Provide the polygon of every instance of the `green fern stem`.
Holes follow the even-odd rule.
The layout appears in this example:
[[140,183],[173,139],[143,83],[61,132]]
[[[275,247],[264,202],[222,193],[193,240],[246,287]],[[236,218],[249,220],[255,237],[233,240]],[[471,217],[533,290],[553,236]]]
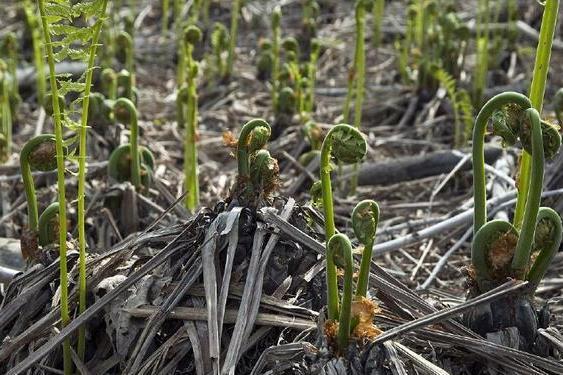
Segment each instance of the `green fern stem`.
[[329,259],[334,265],[338,259],[344,269],[344,278],[341,308],[338,319],[339,320],[338,333],[338,348],[341,353],[347,349],[350,332],[351,320],[351,311],[353,295],[353,263],[351,243],[345,234],[336,234],[331,236],[327,243],[327,264]]
[[[334,155],[336,160],[343,163],[356,163],[360,161],[365,154],[367,146],[360,132],[355,128],[346,124],[339,124],[332,127],[327,134],[324,140],[321,148],[320,177],[322,189],[322,198],[325,220],[325,234],[327,241],[336,233],[334,217],[333,197],[330,172],[331,172],[331,155]],[[336,266],[330,257],[327,257],[326,275],[328,314],[329,319],[337,319],[339,310],[338,303],[338,288],[336,270]]]
[[382,35],[381,30],[382,29],[383,17],[385,10],[385,0],[375,0],[373,7],[373,40],[374,48],[378,48],[381,44]]
[[[358,0],[356,7],[356,49],[355,68],[356,78],[355,82],[356,86],[355,90],[354,117],[354,125],[357,130],[361,129],[362,111],[362,107],[364,98],[365,86],[365,20],[365,7],[364,0]],[[354,195],[355,194],[358,182],[358,165],[354,165],[350,185],[350,194]]]
[[198,102],[195,78],[197,71],[197,66],[192,57],[193,45],[187,44],[187,64],[189,68],[187,83],[187,94],[185,139],[184,156],[184,173],[185,179],[184,184],[187,191],[185,202],[186,207],[193,213],[199,204],[199,185],[197,167],[197,147],[196,143],[197,131],[197,110]]
[[41,42],[41,26],[38,20],[31,3],[27,0],[24,3],[24,10],[29,28],[30,27],[31,31],[33,54],[33,59],[36,72],[36,81],[39,106],[44,106],[44,102],[46,93],[46,81],[44,59],[43,60],[44,52],[43,44]]
[[124,117],[120,119],[120,121],[127,120],[130,131],[131,159],[131,181],[136,189],[140,189],[142,181],[141,180],[140,157],[138,142],[138,116],[136,108],[132,101],[126,98],[119,98],[114,105],[115,110],[122,111]]
[[[539,38],[533,75],[529,97],[532,105],[541,115],[545,90],[551,55],[551,51],[558,15],[560,0],[546,0]],[[519,192],[513,222],[514,226],[518,229],[522,227],[525,211],[526,203],[532,170],[532,156],[523,149],[521,156],[518,184]]]
[[272,53],[273,57],[272,64],[272,88],[271,92],[272,100],[272,105],[275,113],[277,112],[278,104],[278,93],[280,82],[279,83],[280,60],[281,28],[280,30],[281,18],[281,9],[278,5],[274,9],[272,16]]
[[[86,295],[87,288],[86,281],[86,245],[85,222],[86,211],[85,206],[85,198],[87,146],[87,130],[90,96],[96,52],[101,31],[104,21],[108,0],[102,0],[99,16],[93,28],[92,40],[89,49],[89,56],[85,79],[85,88],[82,103],[82,108],[81,125],[79,131],[78,181],[77,216],[79,251],[79,313],[81,314],[85,311],[87,306]],[[85,339],[85,327],[83,324],[79,330],[77,351],[80,359],[84,360],[86,344]]]
[[169,0],[162,0],[162,22],[161,31],[163,36],[167,34],[168,30],[169,16]]
[[[11,87],[10,89],[9,81],[6,74],[2,77],[2,73],[0,70],[0,115],[1,119],[0,130],[0,136],[4,139],[0,139],[0,163],[10,158],[12,146],[12,115],[10,103]],[[15,77],[11,78],[15,80]]]
[[511,267],[516,278],[520,279],[524,279],[527,271],[533,242],[539,208],[541,201],[541,195],[543,187],[544,161],[544,148],[539,113],[535,108],[528,108],[526,113],[531,129],[532,156],[531,175],[530,184],[528,188],[524,215],[521,229],[515,251]]
[[375,239],[380,212],[378,204],[372,200],[363,200],[356,205],[352,214],[352,226],[355,234],[359,241],[364,245],[357,282],[356,293],[356,297],[366,297],[369,283],[369,275],[372,258],[373,247]]
[[231,17],[230,36],[229,46],[228,53],[226,75],[228,79],[232,74],[235,57],[235,50],[237,42],[238,24],[239,20],[239,16],[241,5],[241,0],[233,0],[232,5]]
[[[45,0],[37,0],[42,22],[45,45],[49,70],[49,74],[52,97],[55,136],[56,140],[57,178],[59,209],[59,258],[61,299],[60,297],[61,322],[63,327],[67,325],[70,321],[68,301],[68,293],[67,254],[66,238],[67,232],[66,217],[65,170],[65,159],[63,143],[63,128],[59,103],[58,87],[56,79],[55,62],[50,33],[50,28],[47,19],[45,4]],[[63,342],[63,353],[64,371],[65,375],[71,375],[73,367],[71,352],[70,342],[68,339]]]

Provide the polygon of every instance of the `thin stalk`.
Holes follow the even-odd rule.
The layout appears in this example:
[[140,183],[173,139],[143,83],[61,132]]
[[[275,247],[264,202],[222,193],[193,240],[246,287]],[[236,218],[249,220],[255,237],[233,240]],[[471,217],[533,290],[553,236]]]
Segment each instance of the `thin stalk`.
[[227,63],[227,67],[226,76],[229,77],[231,76],[233,69],[234,62],[235,56],[235,50],[237,42],[238,25],[240,9],[241,5],[241,0],[233,0],[233,3],[231,15],[230,38],[228,54]]
[[373,40],[374,48],[378,48],[381,44],[381,30],[383,21],[383,17],[385,9],[385,0],[375,0],[373,7]]
[[[0,114],[2,121],[0,128],[1,129],[0,134],[4,136],[5,146],[6,147],[2,150],[4,155],[0,155],[0,161],[8,160],[11,154],[12,144],[12,116],[10,102],[10,89],[7,78],[4,75],[4,79],[0,80],[0,85],[4,86],[0,89],[0,97],[2,101],[0,104]],[[15,80],[15,77],[12,78]]]
[[338,334],[338,350],[342,353],[347,349],[350,332],[351,320],[351,310],[353,295],[353,262],[351,244],[348,238],[343,234],[336,234],[329,239],[327,245],[327,263],[330,258],[334,263],[336,258],[341,259],[344,270],[344,278],[341,308],[339,319]]
[[[536,57],[529,97],[533,108],[535,108],[541,116],[546,83],[550,63],[551,51],[558,14],[560,0],[546,0],[537,49],[536,53]],[[521,156],[518,183],[518,187],[519,191],[516,206],[513,222],[515,228],[520,229],[523,223],[526,204],[527,195],[530,183],[532,158],[529,153],[523,150]]]
[[[325,225],[325,237],[328,241],[335,233],[334,210],[332,196],[333,197],[330,174],[330,155],[331,141],[327,142],[331,134],[329,130],[322,147],[321,154],[320,173],[322,189],[322,197]],[[338,318],[339,303],[338,302],[338,287],[336,265],[331,257],[327,257],[326,272],[328,311],[328,318],[333,320]],[[331,130],[336,128],[334,126]]]
[[[86,280],[86,248],[85,217],[86,213],[85,206],[85,194],[86,174],[87,166],[86,162],[87,156],[87,129],[90,95],[97,47],[99,38],[104,21],[108,0],[103,0],[99,15],[94,26],[92,39],[89,51],[89,56],[85,79],[85,87],[82,108],[81,125],[79,131],[78,186],[78,194],[77,201],[78,207],[77,211],[79,251],[79,314],[82,314],[86,309],[86,293],[87,289]],[[86,344],[85,339],[85,327],[83,324],[79,330],[77,351],[81,360],[84,360]]]
[[279,77],[280,63],[280,53],[281,33],[280,29],[281,19],[281,10],[279,6],[275,6],[272,17],[272,53],[273,57],[272,66],[272,91],[271,93],[274,112],[277,112],[278,104]]
[[[362,117],[362,109],[365,87],[365,46],[364,37],[365,31],[365,7],[362,0],[359,0],[356,6],[356,38],[354,70],[356,78],[355,83],[354,123],[356,129],[360,130]],[[353,168],[353,173],[350,184],[350,194],[355,194],[358,181],[358,167],[357,163]]]
[[188,44],[187,49],[187,63],[189,71],[188,74],[188,90],[186,111],[187,109],[185,136],[184,161],[185,188],[187,191],[185,202],[186,207],[193,213],[199,203],[199,185],[197,169],[197,149],[196,140],[197,118],[197,105],[198,105],[196,85],[194,73],[190,67],[195,63],[192,58],[193,45]]
[[168,30],[169,16],[169,0],[162,0],[162,22],[161,31],[163,36],[167,35]]
[[41,107],[44,106],[44,102],[46,93],[46,82],[45,69],[43,57],[44,56],[43,45],[40,40],[41,36],[41,26],[37,19],[37,18],[31,3],[27,0],[24,2],[24,10],[28,24],[31,29],[33,57],[36,73],[36,81],[38,98],[38,102]]
[[[67,250],[66,241],[67,229],[67,225],[65,183],[65,159],[63,143],[63,128],[59,103],[59,97],[56,76],[54,55],[50,35],[50,29],[46,13],[44,0],[37,0],[43,28],[43,34],[46,48],[52,98],[55,136],[56,140],[57,181],[59,208],[59,250],[60,282],[61,296],[60,300],[61,318],[61,322],[63,327],[67,325],[70,321],[68,299]],[[69,339],[66,339],[63,344],[63,355],[64,371],[65,375],[71,375],[73,367],[70,343]]]

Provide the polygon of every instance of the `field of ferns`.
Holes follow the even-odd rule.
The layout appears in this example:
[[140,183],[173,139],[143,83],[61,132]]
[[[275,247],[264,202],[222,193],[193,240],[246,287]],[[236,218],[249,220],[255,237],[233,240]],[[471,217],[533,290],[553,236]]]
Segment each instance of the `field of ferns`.
[[524,375],[563,374],[563,154],[560,150],[563,121],[563,6],[556,0],[3,0],[0,6],[0,374],[344,375]]

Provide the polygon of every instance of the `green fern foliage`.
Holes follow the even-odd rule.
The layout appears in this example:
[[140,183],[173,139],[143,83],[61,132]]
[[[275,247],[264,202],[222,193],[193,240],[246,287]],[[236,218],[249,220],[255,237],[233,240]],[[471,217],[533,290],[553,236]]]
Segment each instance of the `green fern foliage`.
[[62,120],[64,126],[72,130],[77,130],[80,125],[78,121],[82,114],[82,101],[86,87],[86,76],[90,69],[96,69],[90,61],[91,49],[96,47],[94,40],[96,30],[104,21],[104,11],[108,0],[87,0],[78,2],[70,0],[45,0],[45,12],[51,37],[55,62],[70,61],[84,62],[89,68],[77,79],[68,74],[57,74],[56,77],[59,95],[66,98],[71,97],[77,98],[67,107],[67,112]]
[[461,147],[465,145],[470,137],[472,131],[473,121],[473,107],[469,93],[463,89],[458,89],[456,79],[443,69],[436,69],[433,74],[435,79],[439,82],[440,86],[445,90],[452,104],[454,115],[454,147]]

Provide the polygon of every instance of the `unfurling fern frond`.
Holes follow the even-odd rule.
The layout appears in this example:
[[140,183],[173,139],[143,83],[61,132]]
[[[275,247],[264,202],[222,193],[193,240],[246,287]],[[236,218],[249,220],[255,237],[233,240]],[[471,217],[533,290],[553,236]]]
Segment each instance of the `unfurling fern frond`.
[[463,89],[458,89],[456,81],[448,72],[443,69],[439,68],[434,71],[434,78],[439,82],[441,87],[445,90],[451,102],[454,113],[454,147],[461,147],[466,143],[470,136],[473,124],[473,108],[470,97],[467,91]]
[[[43,37],[49,68],[49,78],[50,82],[56,145],[59,212],[59,237],[61,305],[61,320],[64,327],[70,320],[68,297],[68,281],[66,257],[66,215],[65,168],[63,149],[63,133],[65,127],[76,132],[78,141],[78,210],[79,272],[79,314],[86,310],[86,252],[85,229],[85,203],[86,145],[89,101],[94,65],[101,29],[104,21],[108,0],[85,0],[80,2],[73,0],[37,0],[42,23]],[[64,60],[80,61],[85,63],[87,67],[84,73],[77,79],[63,75],[56,75],[55,64]],[[66,340],[63,345],[64,374],[71,374],[73,365],[71,355],[70,341]],[[85,327],[80,327],[77,348],[78,357],[84,361],[85,349]],[[65,114],[58,102],[60,97],[65,98],[75,97]]]

